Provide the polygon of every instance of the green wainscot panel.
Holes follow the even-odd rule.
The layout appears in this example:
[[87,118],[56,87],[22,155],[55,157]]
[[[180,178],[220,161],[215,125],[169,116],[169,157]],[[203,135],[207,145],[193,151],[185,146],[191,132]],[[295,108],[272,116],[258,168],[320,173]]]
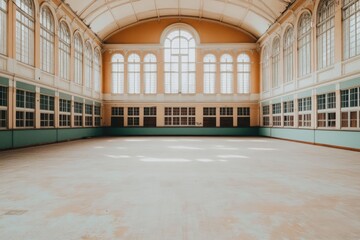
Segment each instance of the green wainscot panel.
[[271,137],[278,138],[293,140],[306,142],[313,143],[314,143],[314,130],[304,129],[299,129],[279,128],[272,128],[271,131]]
[[337,131],[317,130],[315,133],[315,140],[317,144],[325,144],[329,145],[345,147],[350,148],[360,149],[360,131]]
[[0,150],[9,149],[13,147],[13,138],[12,131],[8,130],[4,130],[0,131]]
[[258,136],[258,128],[207,128],[175,127],[172,128],[168,127],[160,127],[156,128],[105,128],[105,135],[110,136]]
[[77,139],[87,138],[92,137],[96,137],[103,136],[103,128],[66,128],[62,129],[58,129],[58,141],[67,141]]
[[14,130],[13,133],[13,148],[17,148],[22,147],[37,145],[57,142],[57,130],[55,129],[26,129],[22,130]]

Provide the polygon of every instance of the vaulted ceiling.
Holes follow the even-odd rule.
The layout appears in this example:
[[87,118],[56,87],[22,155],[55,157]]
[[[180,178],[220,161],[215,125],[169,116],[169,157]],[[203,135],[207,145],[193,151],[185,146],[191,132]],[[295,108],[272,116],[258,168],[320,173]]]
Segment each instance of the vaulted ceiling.
[[178,17],[193,17],[201,19],[209,19],[229,24],[247,31],[258,38],[265,33],[269,26],[274,22],[293,0],[64,0],[72,9],[100,38],[104,40],[118,30],[123,29],[134,24],[148,19],[161,18],[173,16]]

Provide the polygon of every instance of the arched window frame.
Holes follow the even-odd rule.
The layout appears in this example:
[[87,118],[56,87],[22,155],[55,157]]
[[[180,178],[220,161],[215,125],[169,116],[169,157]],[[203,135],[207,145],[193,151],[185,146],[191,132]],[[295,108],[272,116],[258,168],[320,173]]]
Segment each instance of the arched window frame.
[[344,58],[345,60],[356,56],[360,55],[360,0],[344,0],[343,7],[343,34]]
[[77,84],[82,85],[83,83],[83,56],[84,52],[83,41],[81,35],[77,31],[74,35],[74,82]]
[[263,48],[262,57],[262,89],[263,91],[267,91],[269,90],[270,80],[270,57],[269,48],[270,47],[266,46]]
[[131,94],[140,94],[140,67],[141,69],[140,57],[138,54],[134,53],[133,53],[128,56],[127,64],[128,66],[127,70],[128,68],[128,93]]
[[15,0],[16,8],[16,60],[29,65],[34,66],[34,46],[35,18],[35,8],[34,4],[32,0]]
[[92,88],[92,80],[93,62],[93,52],[91,43],[88,40],[85,44],[85,77],[85,86],[90,89]]
[[165,93],[195,94],[196,80],[196,42],[193,35],[188,31],[184,29],[179,27],[174,29],[168,33],[164,42],[164,52],[165,74]]
[[272,49],[272,88],[276,88],[279,87],[280,83],[280,69],[280,39],[281,38],[277,37],[273,40]]
[[101,84],[101,55],[99,49],[96,48],[94,52],[94,89],[96,92],[100,92]]
[[60,21],[59,28],[59,77],[62,79],[66,80],[70,80],[70,70],[71,50],[71,39],[70,30],[68,24],[64,21]]
[[322,0],[319,4],[317,15],[317,43],[318,69],[321,69],[331,65],[334,63],[334,43],[335,35],[334,37],[335,31],[335,0]]
[[54,58],[55,30],[55,20],[53,15],[49,7],[47,6],[42,6],[40,13],[40,55],[41,69],[46,72],[54,74]]
[[144,90],[145,94],[156,94],[157,90],[157,59],[155,55],[151,53],[148,53],[144,58],[144,82],[145,88]]
[[238,87],[237,92],[240,94],[246,94],[250,93],[250,86],[251,66],[251,61],[250,56],[246,53],[242,53],[238,55],[237,60],[237,81],[238,81],[237,85]]
[[203,62],[204,84],[204,94],[215,94],[216,84],[216,56],[213,54],[208,54],[203,57]]
[[294,34],[293,29],[292,27],[288,27],[285,32],[284,34],[283,41],[283,54],[284,60],[283,58],[284,70],[283,68],[284,76],[284,83],[287,83],[293,81],[294,77],[293,71],[294,72],[293,66],[294,62],[294,56],[293,52],[294,44],[293,46],[294,40]]
[[111,60],[112,64],[112,93],[117,94],[123,94],[124,92],[124,69],[125,71],[124,59],[123,55],[118,53],[113,55]]
[[6,55],[7,53],[7,13],[8,11],[7,0],[0,0],[0,30],[1,34],[0,39],[0,54]]
[[299,19],[298,24],[297,38],[298,66],[298,76],[301,77],[310,74],[311,70],[311,20],[311,14],[307,11],[303,13],[302,13]]
[[223,94],[229,94],[233,93],[233,73],[234,75],[233,68],[233,57],[229,54],[223,54],[220,59],[220,77],[221,81],[220,82],[220,92]]

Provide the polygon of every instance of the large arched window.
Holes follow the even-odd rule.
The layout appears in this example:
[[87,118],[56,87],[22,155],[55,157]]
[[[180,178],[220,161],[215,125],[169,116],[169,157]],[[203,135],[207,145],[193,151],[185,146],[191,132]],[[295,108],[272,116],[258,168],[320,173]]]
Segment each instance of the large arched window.
[[212,54],[207,54],[204,58],[203,60],[204,64],[204,93],[207,94],[213,94],[215,93],[216,75],[216,57]]
[[250,58],[247,54],[243,53],[237,57],[237,73],[238,89],[238,93],[242,94],[246,94],[250,92]]
[[40,18],[40,23],[41,27],[40,34],[40,41],[41,55],[40,53],[41,61],[41,68],[42,70],[50,73],[54,73],[54,40],[55,34],[54,19],[52,14],[49,8],[45,6],[41,9]]
[[119,94],[123,94],[124,92],[124,57],[120,54],[114,54],[112,57],[111,61],[112,63],[112,93]]
[[221,56],[220,61],[220,67],[221,87],[221,92],[222,94],[226,94],[233,93],[233,59],[230,54],[225,54]]
[[7,1],[5,0],[0,0],[0,34],[1,32],[0,41],[0,54],[6,54],[7,52]]
[[289,27],[286,31],[284,35],[283,42],[284,40],[284,50],[283,48],[284,59],[283,64],[284,62],[284,81],[285,83],[289,82],[293,80],[293,62],[294,64],[293,57],[293,28],[291,27]]
[[269,47],[265,46],[262,53],[262,90],[264,91],[268,91],[269,89],[270,78],[269,67],[270,56],[269,51]]
[[86,42],[85,47],[85,85],[87,88],[91,88],[92,86],[92,75],[93,57],[92,47],[91,44],[88,42]]
[[34,5],[32,0],[16,0],[16,7],[17,5],[16,12],[16,60],[30,65],[34,65],[34,9]]
[[311,17],[310,13],[306,12],[304,12],[301,16],[299,20],[298,27],[298,34],[297,38],[298,46],[298,76],[301,77],[306,75],[310,73],[311,71]]
[[80,84],[84,83],[83,82],[82,75],[83,77],[83,46],[82,39],[79,33],[75,33],[74,38],[74,77],[75,83]]
[[147,94],[155,94],[157,90],[157,60],[155,55],[153,54],[147,54],[144,59],[144,75],[145,87],[144,92]]
[[280,82],[279,79],[279,70],[280,64],[279,66],[280,58],[280,40],[281,39],[277,38],[273,41],[272,50],[272,86],[273,88],[278,87]]
[[130,54],[128,58],[128,93],[131,94],[139,94],[140,92],[140,59],[139,55],[135,54]]
[[355,56],[360,55],[360,0],[344,0],[343,11],[343,16],[344,48],[344,60]]
[[70,33],[69,29],[67,25],[63,20],[60,24],[59,31],[59,74],[60,78],[68,80],[70,80],[70,48],[71,44]]
[[165,93],[181,93],[185,94],[190,93],[195,93],[195,79],[196,67],[195,60],[196,62],[195,53],[195,41],[192,35],[188,32],[184,30],[180,29],[176,29],[168,34],[166,38],[164,43],[165,47],[164,51],[165,73]]
[[96,49],[94,53],[94,88],[96,92],[100,92],[100,84],[101,80],[100,69],[101,69],[100,62],[100,53],[98,49]]
[[334,24],[335,20],[335,0],[322,0],[319,4],[318,13],[317,18],[318,16],[317,27],[317,40],[318,46],[317,44],[318,56],[318,68],[320,69],[328,66],[334,64],[334,32],[335,28]]

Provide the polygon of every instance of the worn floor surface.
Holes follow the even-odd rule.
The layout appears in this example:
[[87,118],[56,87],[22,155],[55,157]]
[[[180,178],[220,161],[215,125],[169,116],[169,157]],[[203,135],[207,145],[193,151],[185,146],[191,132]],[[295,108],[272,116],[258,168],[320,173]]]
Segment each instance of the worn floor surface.
[[133,240],[214,240],[283,239],[338,240],[360,239],[360,153],[330,148],[265,138],[185,137],[126,137],[93,139],[8,151],[0,152],[0,240],[112,240],[116,239]]

